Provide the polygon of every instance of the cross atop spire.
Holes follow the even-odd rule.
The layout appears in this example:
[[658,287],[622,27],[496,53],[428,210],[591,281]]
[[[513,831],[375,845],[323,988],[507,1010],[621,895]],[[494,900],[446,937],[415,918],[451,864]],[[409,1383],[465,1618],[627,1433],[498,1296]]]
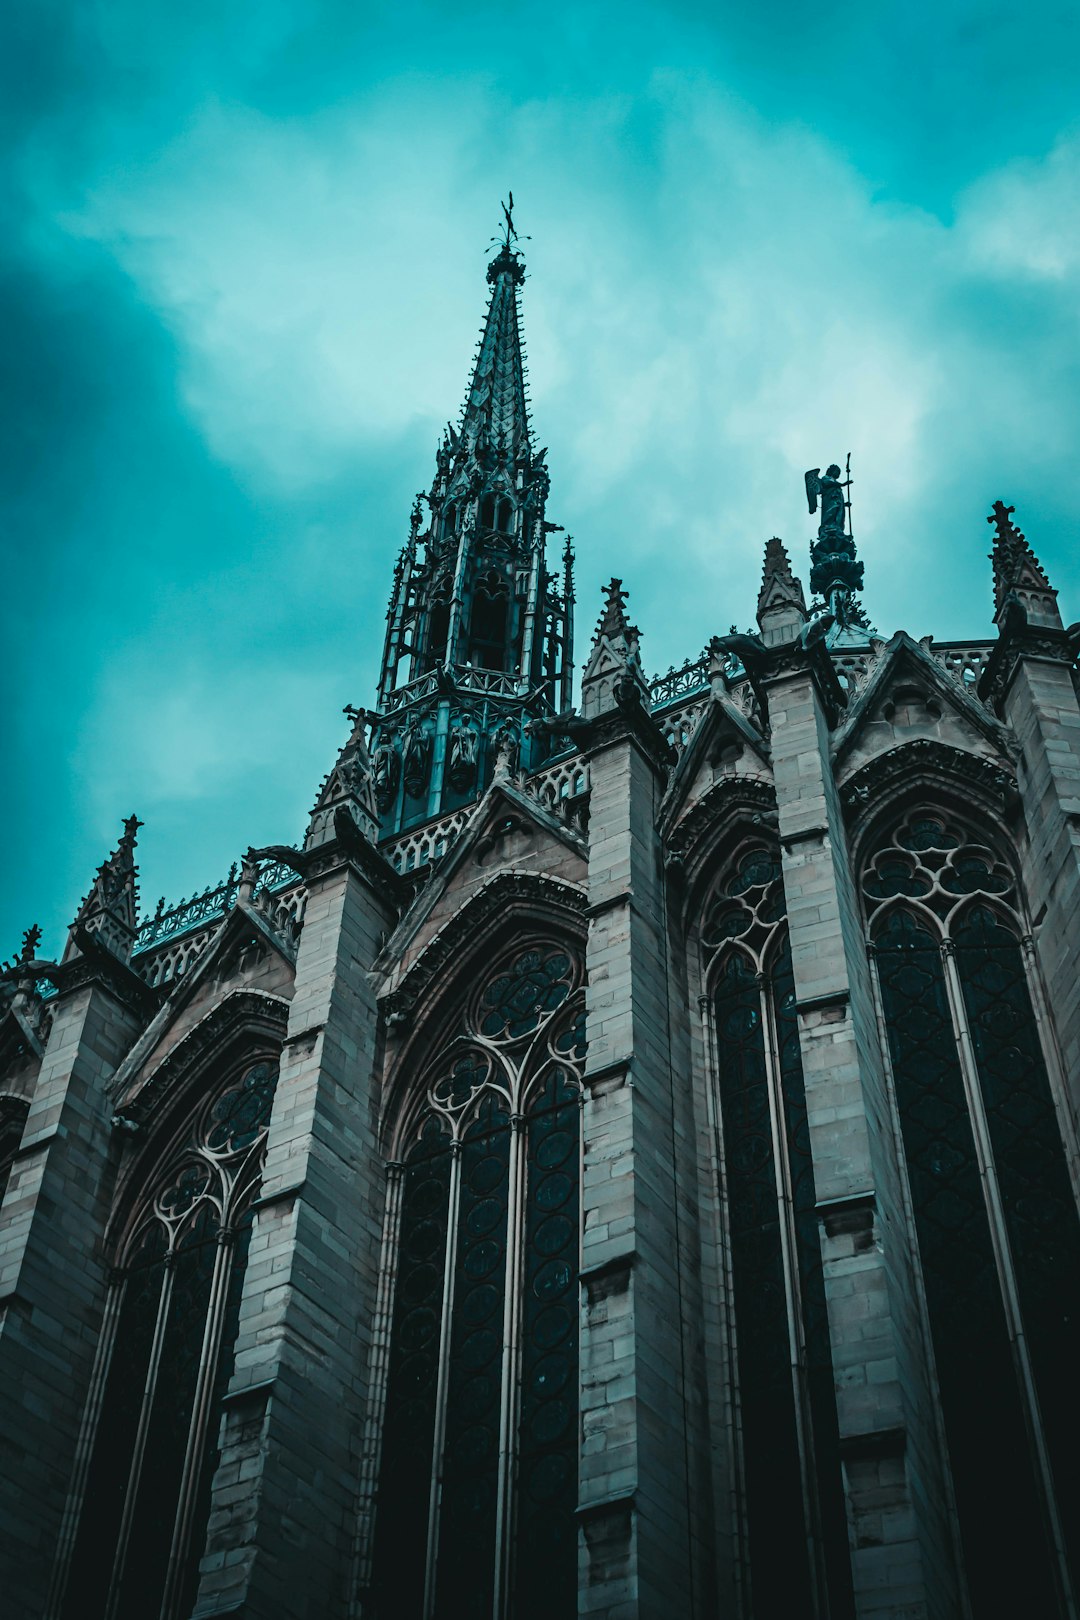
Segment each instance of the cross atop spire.
[[1015,507],[1000,500],[995,501],[987,520],[995,529],[993,547],[989,557],[993,566],[995,602],[995,617],[1000,620],[1010,599],[1019,601],[1030,619],[1045,624],[1060,625],[1060,617],[1056,604],[1056,595],[1042,566],[1023,533],[1012,520]]

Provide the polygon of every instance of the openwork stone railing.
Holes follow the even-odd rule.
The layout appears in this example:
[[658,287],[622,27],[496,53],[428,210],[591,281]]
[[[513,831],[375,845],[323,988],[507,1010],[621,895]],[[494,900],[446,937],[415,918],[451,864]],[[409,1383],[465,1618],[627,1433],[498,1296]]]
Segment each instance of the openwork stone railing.
[[710,694],[699,692],[691,701],[672,705],[654,712],[653,718],[668,742],[675,751],[676,755],[680,755],[688,744],[700,719],[707,709],[710,701]]
[[993,647],[993,643],[961,643],[931,646],[931,653],[962,686],[975,697],[978,681],[988,663]]
[[656,677],[647,684],[653,710],[709,687],[709,655],[706,651],[696,659],[689,659],[679,668],[671,667],[667,673]]
[[[490,696],[515,696],[518,691],[518,676],[509,672],[489,670],[468,665],[454,665],[448,672],[456,690],[472,692]],[[441,671],[431,671],[400,687],[388,695],[385,704],[385,714],[390,715],[402,710],[418,700],[435,694],[440,688]]]
[[[236,902],[239,880],[235,864],[223,882],[167,909],[160,901],[156,912],[141,925],[133,952],[132,966],[149,985],[158,986],[182,977],[197,961]],[[299,935],[308,892],[292,868],[275,862],[264,867],[254,891],[253,902],[284,937],[295,940]]]
[[444,855],[463,829],[475,806],[469,806],[454,811],[385,843],[381,847],[382,853],[396,872],[404,875],[427,866]]

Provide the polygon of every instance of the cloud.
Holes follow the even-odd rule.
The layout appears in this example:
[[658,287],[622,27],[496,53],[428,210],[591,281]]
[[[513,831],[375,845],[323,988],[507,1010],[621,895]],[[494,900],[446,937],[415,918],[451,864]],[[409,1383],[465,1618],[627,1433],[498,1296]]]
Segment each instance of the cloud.
[[[601,61],[587,46],[591,13],[413,8],[393,14],[293,1],[260,8],[254,34],[242,5],[190,7],[175,38],[143,10],[118,4],[105,20],[55,6],[56,52],[24,56],[24,77],[42,91],[1,197],[18,251],[7,289],[12,377],[5,523],[18,540],[8,606],[26,712],[12,760],[28,783],[43,749],[54,766],[47,813],[34,785],[9,809],[30,862],[15,899],[48,888],[63,916],[122,811],[154,812],[143,838],[149,889],[188,887],[227,864],[257,818],[265,838],[293,837],[338,740],[340,704],[372,687],[388,579],[414,490],[428,482],[441,423],[457,414],[484,305],[485,242],[509,185],[528,233],[524,316],[537,435],[550,449],[554,515],[577,537],[583,636],[604,577],[623,574],[653,668],[695,654],[710,633],[752,620],[764,539],[780,532],[805,578],[810,534],[802,470],[853,453],[855,533],[867,568],[867,606],[882,628],[969,638],[988,633],[990,595],[985,514],[996,495],[1009,499],[1066,598],[1080,589],[1074,518],[1080,482],[1071,431],[1080,401],[1076,324],[1080,244],[1074,209],[1080,142],[1067,128],[1043,138],[1059,70],[1008,97],[1020,156],[970,116],[1011,47],[1009,30],[973,14],[945,19],[957,72],[922,73],[917,97],[881,41],[916,43],[917,22],[894,19],[879,37],[842,4],[827,8],[820,37],[738,14],[725,34],[691,5],[659,13],[631,7]],[[965,49],[981,70],[960,82]]]

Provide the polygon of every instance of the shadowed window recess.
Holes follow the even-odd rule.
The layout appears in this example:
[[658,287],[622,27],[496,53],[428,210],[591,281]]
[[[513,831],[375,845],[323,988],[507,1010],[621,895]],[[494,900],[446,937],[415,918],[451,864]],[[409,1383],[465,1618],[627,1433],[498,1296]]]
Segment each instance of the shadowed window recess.
[[397,1235],[373,1543],[369,1556],[372,1612],[398,1620],[485,1620],[497,1607],[518,1619],[574,1611],[577,1580],[578,1281],[580,1241],[580,1071],[585,1056],[579,963],[572,951],[545,941],[514,949],[481,984],[457,1033],[435,1060],[410,1104],[400,1161],[392,1168],[387,1220]]
[[[1021,904],[1010,868],[990,843],[952,818],[924,808],[909,815],[875,850],[863,878],[922,1269],[964,1565],[975,1615],[1009,1612],[1068,1614],[1066,1593],[1080,1571],[1080,1539],[1074,1506],[1080,1487],[1075,1441],[1080,1415],[1075,1373],[1080,1361],[1080,1228],[1024,951]],[[989,1413],[993,1414],[994,1443],[986,1444]]]
[[66,1620],[186,1620],[194,1604],[199,1558],[206,1539],[221,1405],[231,1372],[249,1239],[277,1073],[276,1058],[246,1063],[199,1111],[193,1126],[152,1175],[123,1242],[102,1344],[99,1408],[62,1613]]

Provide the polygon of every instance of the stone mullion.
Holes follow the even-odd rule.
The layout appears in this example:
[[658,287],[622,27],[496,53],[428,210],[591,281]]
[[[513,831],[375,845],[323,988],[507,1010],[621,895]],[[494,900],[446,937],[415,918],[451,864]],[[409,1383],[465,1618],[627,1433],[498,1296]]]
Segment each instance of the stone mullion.
[[64,1600],[71,1559],[74,1550],[108,1377],[127,1281],[125,1273],[117,1269],[110,1277],[108,1295],[76,1451],[75,1462],[53,1569],[53,1579],[43,1620],[58,1620]]
[[992,1242],[1009,1335],[1021,1387],[1024,1412],[1037,1463],[1038,1475],[1053,1540],[1059,1582],[1069,1612],[1075,1613],[1063,1531],[1029,1349],[1024,1328],[1016,1276],[972,1037],[952,940],[944,940],[941,951],[947,991]]
[[211,1407],[222,1334],[225,1308],[235,1251],[233,1230],[224,1228],[219,1231],[189,1429],[181,1475],[181,1483],[161,1609],[161,1620],[176,1620],[177,1608],[182,1593],[195,1504],[200,1482],[201,1461],[212,1414]]
[[516,1113],[511,1116],[511,1137],[509,1150],[506,1279],[504,1305],[499,1452],[497,1490],[495,1607],[493,1620],[499,1620],[510,1613],[513,1542],[516,1441],[519,1409],[521,1352],[520,1346],[524,1249],[526,1151],[526,1117]]
[[163,1270],[162,1285],[133,1451],[104,1616],[104,1620],[113,1620],[120,1597],[132,1522],[135,1511],[149,1427],[153,1409],[160,1361],[167,1331],[176,1256],[175,1247],[167,1253]]
[[460,1203],[462,1140],[456,1137],[451,1145],[451,1164],[448,1197],[448,1213],[438,1361],[438,1382],[433,1430],[432,1462],[427,1521],[424,1609],[425,1620],[433,1616],[436,1593],[439,1519],[449,1380],[454,1286],[456,1267]]
[[357,1523],[355,1553],[355,1571],[349,1609],[350,1620],[358,1620],[361,1611],[359,1594],[370,1586],[372,1561],[372,1539],[388,1385],[396,1277],[395,1259],[399,1251],[405,1165],[393,1160],[386,1165],[387,1188],[377,1296],[373,1324],[370,1382],[357,1503]]
[[812,1590],[815,1616],[820,1613],[825,1584],[813,1460],[812,1431],[807,1395],[805,1346],[802,1316],[802,1302],[781,1076],[771,981],[759,974],[758,982],[774,1164],[776,1193],[780,1211],[781,1252],[784,1275],[793,1402],[799,1454],[808,1567],[812,1574]]

